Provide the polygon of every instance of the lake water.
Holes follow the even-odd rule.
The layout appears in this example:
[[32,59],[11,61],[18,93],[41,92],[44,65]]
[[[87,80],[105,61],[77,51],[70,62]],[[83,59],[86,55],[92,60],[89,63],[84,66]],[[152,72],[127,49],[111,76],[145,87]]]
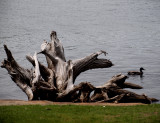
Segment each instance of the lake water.
[[[32,68],[31,64],[26,60],[25,55],[28,54],[34,54],[34,52],[40,50],[40,46],[44,39],[48,41],[50,40],[49,33],[53,30],[57,31],[58,36],[64,46],[67,60],[80,58],[100,50],[104,50],[109,53],[106,57],[102,55],[101,57],[110,59],[115,65],[111,68],[92,70],[82,73],[76,80],[76,84],[83,81],[88,81],[95,85],[102,85],[114,75],[119,73],[126,74],[130,70],[137,70],[141,67],[145,67],[144,78],[136,77],[130,77],[127,81],[143,86],[144,88],[140,90],[132,90],[139,94],[145,93],[146,95],[160,99],[160,25],[160,0],[33,0],[0,0],[0,61],[7,57],[3,49],[3,44],[7,44],[8,48],[12,51],[13,55],[19,64],[26,68]],[[22,92],[10,78],[10,77],[5,69],[0,68],[0,99],[18,99],[27,100],[27,96]],[[39,60],[45,64],[45,58],[42,56],[38,56]]]

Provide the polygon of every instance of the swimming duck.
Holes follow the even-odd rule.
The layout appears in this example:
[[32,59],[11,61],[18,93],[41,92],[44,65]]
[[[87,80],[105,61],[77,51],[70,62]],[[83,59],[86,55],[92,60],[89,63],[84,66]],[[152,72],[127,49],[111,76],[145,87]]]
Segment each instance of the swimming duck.
[[141,66],[140,71],[130,71],[129,70],[128,75],[143,75],[143,70],[146,70],[142,67]]

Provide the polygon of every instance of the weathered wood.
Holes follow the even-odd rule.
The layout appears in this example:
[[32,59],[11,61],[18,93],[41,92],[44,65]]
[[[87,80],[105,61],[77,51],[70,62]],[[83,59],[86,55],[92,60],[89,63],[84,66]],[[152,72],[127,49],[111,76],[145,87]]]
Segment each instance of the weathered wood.
[[55,31],[52,31],[50,35],[52,46],[53,49],[54,47],[54,50],[49,50],[52,51],[53,54],[56,54],[53,56],[56,56],[60,58],[65,62],[66,60],[64,52],[64,49],[62,44],[60,40],[58,39],[57,34]]
[[125,102],[140,102],[149,104],[153,102],[158,100],[154,98],[150,98],[143,94],[141,95],[135,93],[127,90],[123,90],[123,88],[142,89],[142,87],[133,83],[125,82],[128,77],[125,75],[119,74],[114,76],[104,84],[100,86],[94,86],[89,82],[82,82],[77,85],[74,85],[77,77],[79,75],[83,72],[91,69],[104,68],[108,68],[114,65],[112,63],[109,59],[99,59],[98,56],[102,54],[106,55],[107,53],[101,50],[83,58],[74,60],[70,60],[66,61],[64,50],[63,46],[61,42],[57,37],[56,31],[52,31],[50,35],[51,42],[44,41],[41,46],[41,50],[38,54],[43,53],[46,57],[48,67],[44,66],[43,64],[39,62],[37,57],[37,53],[34,54],[34,56],[28,55],[26,57],[28,61],[32,64],[34,68],[29,70],[22,67],[16,62],[12,55],[11,51],[4,44],[4,49],[6,52],[7,58],[2,63],[1,67],[6,69],[10,75],[12,80],[25,92],[29,100],[43,100],[58,101],[81,102],[112,102],[116,103]]
[[121,89],[124,88],[141,89],[142,87],[138,85],[126,82],[125,81],[127,78],[127,76],[120,74],[113,76],[108,82],[101,86],[97,86],[94,92],[94,93],[91,98],[91,101],[96,102],[94,101],[105,102],[116,102],[114,103],[123,102],[138,102],[145,103],[149,104],[153,102],[151,101],[157,101],[157,99],[153,98],[148,98],[148,97],[144,95],[140,95],[133,92],[126,90]]
[[71,60],[67,62],[62,61],[60,58],[56,57],[55,57],[51,55],[46,52],[41,52],[44,54],[51,60],[55,67],[54,68],[54,72],[56,73],[54,73],[56,81],[55,83],[56,83],[57,88],[59,91],[60,92],[61,92],[66,88],[67,84],[69,81],[73,81],[72,76],[73,76],[73,72],[70,72],[72,68],[72,67],[70,69],[70,67],[72,63],[71,64]]
[[103,53],[104,55],[108,54],[104,51],[99,51],[97,52],[96,52],[90,55],[80,59],[73,60],[73,72],[74,70],[73,75],[73,82],[74,82],[77,76],[82,72],[86,71],[90,69],[103,68],[107,68],[113,66],[112,62],[106,59],[98,59],[97,57]]
[[82,82],[81,84],[80,82],[81,88],[79,92],[79,96],[80,94],[79,98],[80,102],[90,102],[90,93],[96,88],[88,82]]
[[112,88],[107,91],[107,92],[109,96],[113,97],[117,95],[121,95],[124,94],[124,96],[117,102],[124,102],[122,103],[127,102],[125,103],[130,102],[139,102],[149,104],[153,103],[151,102],[156,100],[153,98],[149,98],[145,95],[144,94],[140,95],[133,92],[121,89],[116,89]]
[[34,88],[35,84],[39,82],[41,75],[40,74],[39,65],[37,57],[37,54],[36,51],[33,57],[33,58],[35,62],[35,69],[33,73],[33,78],[31,82],[32,88]]
[[[64,62],[66,62],[66,58],[65,57],[63,45],[62,45],[60,40],[58,39],[57,34],[55,31],[52,31],[50,35],[51,41],[51,42],[44,41],[41,46],[41,50],[48,54],[49,54],[53,57],[57,57],[63,61]],[[55,64],[51,60],[46,54],[47,65],[48,63],[48,68],[52,69],[53,71],[55,68]]]
[[[55,85],[54,83],[56,82],[54,82],[55,78],[53,77],[55,77],[54,73],[55,72],[50,69],[46,67],[42,64],[39,62],[38,61],[40,71],[40,75],[41,75],[45,82],[45,84],[49,84],[50,88],[55,88],[56,90]],[[26,57],[28,61],[32,63],[33,66],[35,66],[35,61],[33,57],[29,55],[26,56]]]
[[136,84],[131,83],[127,82],[126,82],[121,85],[119,85],[119,87],[124,88],[139,89],[142,89],[143,87]]
[[[65,101],[68,100],[66,101],[79,102],[86,102],[90,101],[90,94],[94,89],[95,87],[88,82],[82,82],[78,85],[74,86],[68,90],[66,90],[63,92],[58,94],[58,98],[57,99],[61,101]],[[72,98],[75,97],[77,98]]]
[[93,95],[92,95],[90,100],[92,101],[90,102],[95,102],[100,101],[109,100],[108,94],[102,90],[104,89],[102,88],[96,88]]
[[33,98],[33,93],[31,89],[30,80],[30,79],[32,75],[31,76],[31,71],[27,69],[25,69],[22,67],[17,64],[19,63],[17,63],[12,55],[11,51],[8,49],[6,45],[4,45],[4,49],[6,53],[7,57],[8,58],[3,60],[5,61],[3,61],[1,67],[6,69],[10,75],[11,78],[17,85],[18,86],[23,90],[21,91],[24,91],[28,97],[29,100],[32,100]]

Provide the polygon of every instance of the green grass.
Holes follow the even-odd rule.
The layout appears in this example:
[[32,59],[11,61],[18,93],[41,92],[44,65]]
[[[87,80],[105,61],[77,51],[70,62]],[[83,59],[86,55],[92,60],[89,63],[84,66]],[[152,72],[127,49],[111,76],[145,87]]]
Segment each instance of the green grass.
[[156,123],[160,122],[160,104],[151,104],[153,105],[148,105],[128,106],[104,106],[106,107],[100,106],[86,106],[66,105],[49,105],[43,106],[39,105],[11,106],[0,106],[0,123],[52,123],[88,123],[98,122],[96,123],[109,122],[116,122],[129,123],[127,122],[136,123],[142,122],[145,123]]

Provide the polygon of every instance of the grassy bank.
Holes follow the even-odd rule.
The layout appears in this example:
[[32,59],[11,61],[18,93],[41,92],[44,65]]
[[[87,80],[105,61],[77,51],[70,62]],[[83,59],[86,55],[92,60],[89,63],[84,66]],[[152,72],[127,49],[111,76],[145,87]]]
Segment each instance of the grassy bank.
[[91,122],[95,122],[99,123],[106,122],[134,122],[132,123],[139,122],[156,123],[160,122],[160,104],[153,104],[151,105],[128,106],[85,106],[65,105],[48,105],[44,106],[38,105],[12,106],[0,106],[0,122],[3,123],[8,123],[12,122],[19,123],[32,123],[30,122],[45,123],[51,122],[62,123],[60,122],[66,123],[66,122],[70,123],[74,122],[79,123],[84,122],[82,123]]

